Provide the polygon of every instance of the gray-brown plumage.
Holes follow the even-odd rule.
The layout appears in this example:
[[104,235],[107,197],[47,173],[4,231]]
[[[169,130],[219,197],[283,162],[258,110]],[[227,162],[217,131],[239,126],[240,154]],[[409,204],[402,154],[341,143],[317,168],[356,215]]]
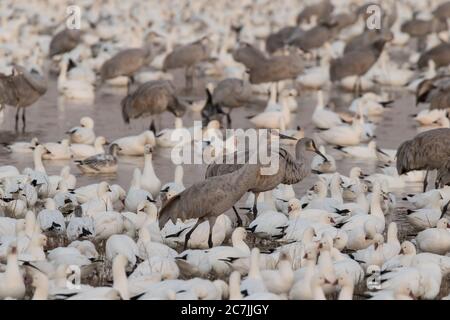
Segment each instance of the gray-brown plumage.
[[[312,139],[308,138],[302,138],[296,143],[295,152],[295,158],[288,151],[283,148],[279,148],[279,164],[277,172],[272,175],[268,175],[258,174],[254,185],[247,189],[255,194],[255,200],[253,208],[254,215],[257,211],[256,204],[259,193],[272,190],[280,184],[280,183],[289,185],[298,183],[302,180],[309,174],[311,170],[310,166],[306,162],[306,151],[312,151],[322,156],[327,161],[326,157],[319,151]],[[242,168],[245,164],[230,164],[222,163],[218,164],[214,163],[208,166],[205,175],[206,179],[231,173]],[[248,157],[246,153],[246,162]]]
[[123,119],[127,124],[132,119],[159,114],[167,110],[174,114],[177,117],[181,117],[184,115],[186,108],[185,104],[178,99],[175,92],[175,86],[171,81],[165,80],[156,80],[147,82],[141,85],[132,93],[127,95],[121,102]]
[[241,107],[251,102],[252,96],[252,90],[251,86],[248,81],[240,79],[234,78],[229,78],[223,80],[218,83],[214,90],[212,97],[213,104],[219,106],[219,108],[227,108],[230,110],[227,114],[228,125],[231,125],[231,120],[230,113],[232,109]]
[[435,8],[435,10],[433,10],[433,15],[437,18],[442,20],[450,18],[450,1],[449,1],[442,3]]
[[450,128],[440,128],[427,131],[416,135],[413,139],[403,142],[397,150],[397,170],[399,175],[415,170],[427,170],[427,174],[424,183],[424,191],[426,190],[427,184],[427,176],[429,170],[437,170],[450,169],[446,167],[450,158]]
[[263,52],[249,43],[241,42],[236,50],[233,51],[232,55],[234,60],[238,62],[243,64],[249,69],[254,68],[259,65],[266,62],[268,58]]
[[20,109],[23,109],[22,113],[23,129],[24,131],[26,125],[25,108],[35,103],[40,97],[46,93],[47,89],[47,80],[35,72],[29,72],[24,68],[20,66],[15,66],[12,74],[7,76],[3,74],[0,74],[0,105],[7,105],[18,108],[17,109],[15,120],[15,128],[18,129],[19,115]]
[[444,66],[448,66],[450,63],[450,43],[441,43],[422,54],[418,60],[418,64],[419,68],[424,68],[428,66],[428,62],[430,59],[434,61],[437,69]]
[[293,79],[297,77],[303,70],[304,65],[302,56],[295,52],[293,52],[288,55],[274,56],[269,59],[250,68],[250,83],[255,84],[265,83],[270,82],[276,82],[284,80]]
[[435,94],[432,98],[431,100],[429,110],[435,109],[446,109],[450,108],[450,89],[445,90],[447,91],[440,91]]
[[[331,81],[338,81],[350,76],[358,76],[358,78],[364,75],[377,61],[384,47],[386,40],[384,39],[378,39],[370,46],[362,49],[349,52],[342,57],[331,61],[330,66],[330,77]],[[359,80],[354,89],[359,92]]]
[[230,209],[255,183],[260,167],[256,164],[247,164],[242,166],[237,170],[233,172],[205,180],[194,184],[169,200],[161,210],[159,214],[159,225],[161,229],[170,219],[175,224],[177,219],[185,220],[194,218],[198,218],[197,222],[191,230],[185,235],[185,248],[186,250],[190,236],[197,226],[204,221],[209,221],[210,231],[208,241],[209,246],[212,247],[212,229],[218,216]]
[[288,39],[290,39],[294,34],[298,34],[299,35],[304,32],[300,29],[301,28],[289,26],[281,29],[277,32],[270,34],[266,39],[265,46],[265,50],[269,53],[271,54],[279,50],[284,48],[287,43]]
[[300,48],[302,51],[307,52],[320,47],[326,42],[331,40],[335,34],[336,31],[332,28],[336,25],[327,23],[322,23],[306,31],[297,37],[288,39],[288,44]]
[[308,6],[307,6],[301,11],[297,17],[296,22],[297,20],[297,24],[300,24],[304,22],[310,22],[313,16],[317,16],[317,21],[321,20],[325,20],[333,11],[334,7],[330,0],[324,0],[320,2],[319,3]]
[[[420,82],[416,90],[416,107],[420,103],[431,103],[435,98],[435,97],[443,92],[446,92],[450,90],[450,75],[440,75],[430,79],[426,79]],[[437,107],[440,103],[435,102],[434,106]]]
[[384,31],[376,30],[365,30],[360,34],[355,36],[348,41],[344,49],[344,54],[353,51],[364,49],[370,47],[376,41],[380,39],[385,39],[390,42],[393,38],[393,33],[389,30],[382,30]]
[[407,21],[401,25],[401,31],[408,34],[412,37],[423,37],[429,35],[427,34],[436,33],[446,30],[446,23],[443,21],[437,19],[425,20],[413,18],[412,20]]
[[82,34],[80,30],[64,29],[56,34],[52,39],[50,43],[49,52],[49,56],[52,57],[56,55],[65,53],[70,51],[76,47],[81,41],[81,36]]
[[137,70],[138,71],[141,67],[149,64],[152,61],[153,57],[152,51],[150,47],[143,48],[135,48],[123,50],[104,62],[100,70],[101,77],[103,81],[105,80],[114,78],[120,76],[126,76],[131,78]]
[[204,37],[204,38],[189,44],[181,46],[176,47],[173,51],[166,56],[163,65],[163,71],[180,68],[185,68],[186,86],[189,90],[193,88],[194,67],[198,63],[206,60],[210,58],[211,47],[208,38]]

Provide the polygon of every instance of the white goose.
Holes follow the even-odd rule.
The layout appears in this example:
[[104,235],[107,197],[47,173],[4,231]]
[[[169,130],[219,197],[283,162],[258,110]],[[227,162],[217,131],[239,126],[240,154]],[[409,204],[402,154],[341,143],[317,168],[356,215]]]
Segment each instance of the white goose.
[[136,156],[140,156],[144,155],[145,145],[149,145],[153,147],[156,143],[155,136],[153,131],[147,130],[138,135],[125,137],[117,139],[113,143],[117,144],[121,149],[118,153],[122,155]]
[[5,148],[9,151],[13,153],[32,153],[34,148],[36,147],[39,142],[37,137],[33,137],[30,142],[15,142],[11,144],[5,144]]
[[47,153],[43,155],[43,159],[48,160],[67,160],[71,158],[71,153],[69,145],[69,139],[64,139],[59,142],[55,143],[45,143],[44,146],[47,151]]
[[0,273],[0,298],[4,299],[7,298],[20,299],[24,297],[26,288],[21,272],[19,268],[17,254],[17,247],[13,244],[9,249],[7,261],[6,270],[4,273]]
[[86,144],[90,144],[94,143],[96,136],[95,137],[94,126],[94,121],[92,118],[88,117],[84,117],[80,119],[80,126],[72,128],[65,133],[69,134],[71,143]]
[[434,253],[438,254],[443,255],[450,251],[450,222],[445,218],[441,218],[437,223],[435,228],[430,228],[420,232],[415,239],[418,247],[421,251]]
[[144,149],[144,167],[141,179],[141,188],[151,193],[155,200],[158,195],[161,188],[161,182],[155,173],[153,166],[152,157],[153,149],[150,145],[146,145]]
[[317,104],[312,116],[312,121],[315,126],[320,129],[329,129],[343,124],[342,120],[337,113],[334,112],[325,108],[323,96],[323,93],[320,89],[317,93]]
[[136,212],[138,206],[142,201],[147,200],[151,202],[154,202],[153,198],[151,193],[141,188],[141,180],[142,176],[139,168],[135,168],[133,172],[133,176],[129,190],[125,199],[125,208],[129,211]]
[[70,151],[75,159],[82,159],[90,157],[99,154],[103,154],[105,153],[104,146],[107,142],[104,136],[99,136],[95,138],[94,145],[74,143],[70,145]]
[[70,99],[87,101],[92,102],[95,98],[95,91],[93,85],[88,81],[76,79],[68,79],[67,74],[68,63],[67,58],[63,58],[60,63],[60,73],[57,82],[57,86],[59,93],[63,94],[66,98]]

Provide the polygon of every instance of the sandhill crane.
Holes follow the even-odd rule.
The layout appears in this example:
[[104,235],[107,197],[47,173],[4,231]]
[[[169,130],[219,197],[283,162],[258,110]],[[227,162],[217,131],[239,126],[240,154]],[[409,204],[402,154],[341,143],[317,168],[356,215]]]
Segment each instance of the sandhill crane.
[[49,52],[49,56],[52,57],[56,55],[65,53],[70,51],[76,47],[81,41],[81,37],[82,33],[80,30],[72,29],[64,29],[56,34],[52,39],[50,43]]
[[159,114],[167,110],[174,114],[177,117],[181,117],[185,114],[186,106],[178,98],[175,93],[175,87],[171,81],[165,80],[156,80],[147,82],[138,87],[133,93],[127,95],[121,102],[123,119],[127,124],[132,119]]
[[324,1],[318,3],[307,6],[301,11],[297,17],[296,22],[297,20],[297,24],[300,24],[304,22],[309,22],[312,18],[314,15],[317,19],[317,21],[326,19],[333,11],[334,10],[334,6],[331,2],[330,0],[322,0]]
[[[255,193],[255,198],[252,210],[256,217],[257,211],[257,207],[256,206],[259,193],[272,190],[280,184],[296,184],[305,178],[311,171],[310,166],[306,164],[306,151],[312,151],[323,157],[325,161],[329,160],[321,153],[312,139],[308,138],[301,138],[296,144],[294,157],[286,150],[282,148],[279,149],[279,167],[277,172],[272,175],[266,175],[258,174],[256,182],[248,191]],[[240,169],[245,164],[232,164],[220,163],[222,164],[213,163],[208,166],[205,176],[207,179],[211,177],[220,176]],[[280,134],[280,138],[291,138],[286,136]]]
[[159,225],[162,229],[170,219],[174,224],[178,218],[182,220],[197,218],[197,222],[185,236],[184,248],[186,249],[189,239],[191,235],[198,225],[205,221],[209,221],[210,231],[208,239],[208,245],[212,248],[212,230],[217,217],[232,207],[255,183],[260,166],[256,164],[245,164],[240,169],[230,173],[208,179],[194,184],[169,200],[167,202],[161,210],[159,214]]
[[450,153],[450,128],[440,128],[421,133],[415,136],[413,139],[403,142],[398,149],[397,154],[397,170],[399,175],[415,170],[426,170],[427,172],[424,181],[424,186],[423,190],[425,191],[427,186],[428,171],[431,170],[445,171],[450,169],[449,165]]
[[418,61],[419,68],[424,68],[428,66],[428,61],[431,60],[435,61],[436,68],[446,66],[450,64],[450,44],[444,42],[432,48],[421,55]]
[[194,68],[197,63],[204,61],[208,59],[210,55],[210,41],[207,37],[203,37],[203,38],[199,40],[189,44],[177,47],[170,53],[166,57],[163,64],[163,71],[180,68],[185,68],[185,72],[186,88],[190,91],[193,87]]
[[331,81],[338,81],[350,76],[357,76],[359,80],[355,82],[355,90],[358,94],[360,91],[360,77],[366,73],[377,61],[383,49],[387,39],[382,38],[377,40],[368,47],[363,49],[349,52],[342,57],[332,61],[330,65],[330,77]]
[[20,109],[22,109],[23,132],[25,129],[26,123],[25,108],[35,103],[40,97],[46,93],[47,89],[47,81],[41,76],[34,71],[29,72],[24,68],[20,66],[15,66],[12,74],[8,76],[0,74],[0,105],[8,105],[16,107],[17,109],[15,120],[15,129],[18,130],[19,114]]
[[229,78],[223,80],[218,83],[214,90],[212,97],[213,104],[217,105],[221,108],[228,108],[229,112],[225,115],[227,116],[228,125],[231,125],[231,121],[230,114],[232,109],[241,107],[250,102],[252,97],[252,89],[247,79],[242,80],[235,78]]

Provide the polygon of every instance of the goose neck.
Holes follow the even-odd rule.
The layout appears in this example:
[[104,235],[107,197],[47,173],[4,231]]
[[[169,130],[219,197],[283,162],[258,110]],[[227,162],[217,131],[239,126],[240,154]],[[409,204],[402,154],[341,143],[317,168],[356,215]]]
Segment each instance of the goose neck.
[[114,261],[113,266],[113,279],[114,283],[113,286],[120,294],[123,300],[129,300],[128,282],[125,270],[125,266],[120,263],[117,263],[117,261]]

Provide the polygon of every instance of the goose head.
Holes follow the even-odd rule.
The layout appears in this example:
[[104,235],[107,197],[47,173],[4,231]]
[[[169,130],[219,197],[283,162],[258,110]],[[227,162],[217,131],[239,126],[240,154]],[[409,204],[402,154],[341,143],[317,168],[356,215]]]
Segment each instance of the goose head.
[[416,253],[416,249],[413,243],[409,241],[404,241],[401,245],[401,247],[400,254],[407,255],[415,255]]
[[288,201],[288,213],[289,213],[295,210],[299,210],[301,209],[301,205],[300,200],[296,199],[297,198],[293,198]]
[[84,117],[80,119],[80,126],[86,128],[93,129],[94,127],[94,120],[92,118],[88,117]]

